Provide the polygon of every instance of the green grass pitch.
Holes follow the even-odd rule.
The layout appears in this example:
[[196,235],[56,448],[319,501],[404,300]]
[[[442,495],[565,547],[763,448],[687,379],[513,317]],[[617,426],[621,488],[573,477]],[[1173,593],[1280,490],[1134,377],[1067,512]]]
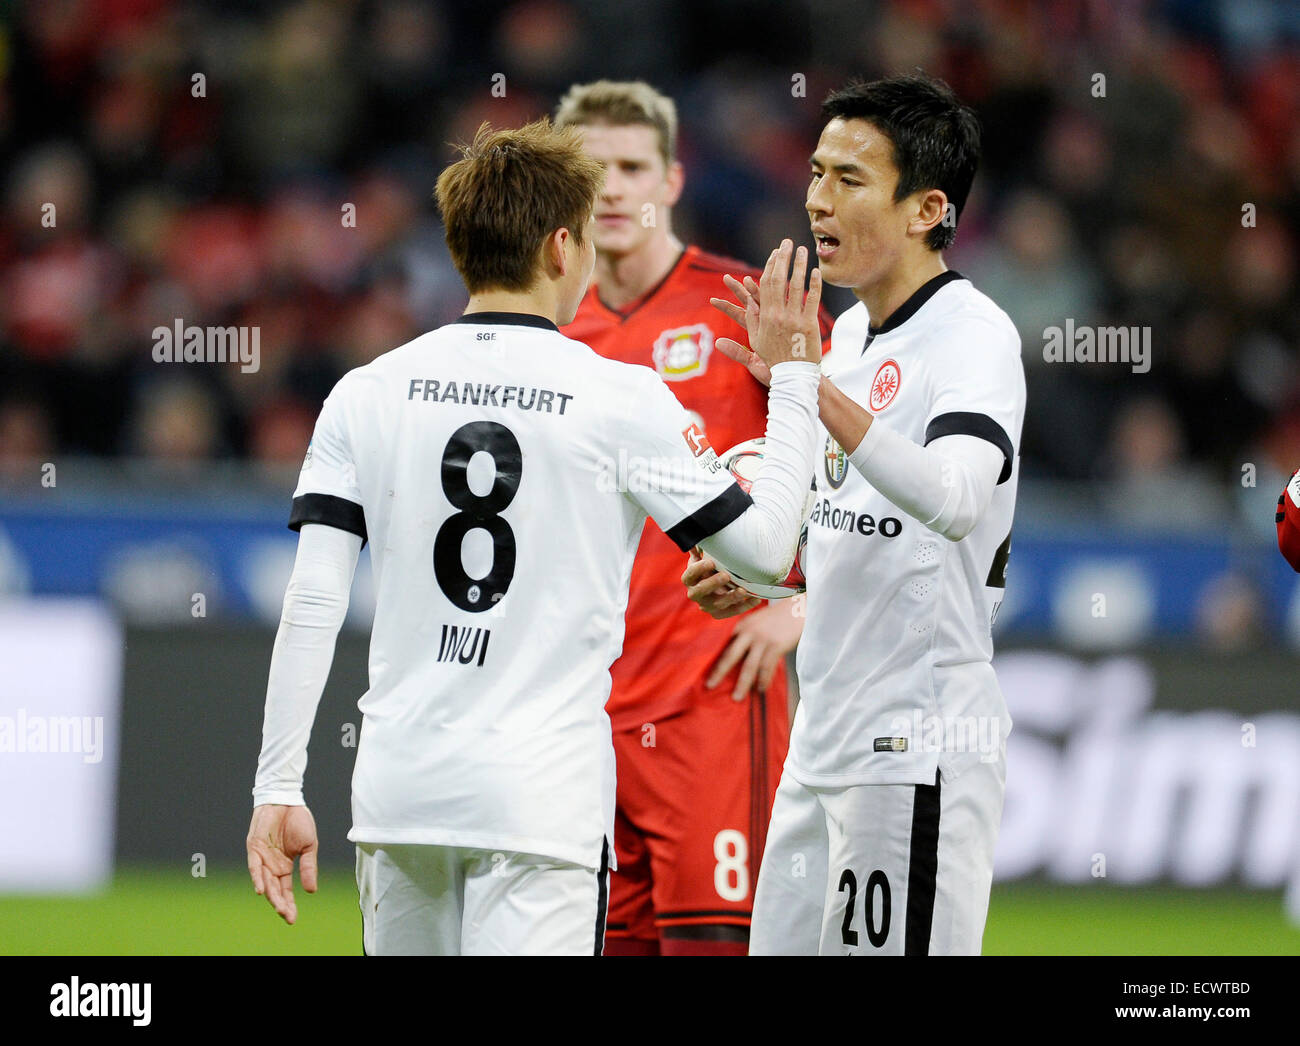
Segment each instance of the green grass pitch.
[[[0,954],[208,954],[227,955],[360,954],[360,921],[355,884],[350,867],[327,867],[322,871],[320,892],[313,896],[296,887],[300,918],[294,927],[285,926],[263,899],[256,896],[243,869],[210,869],[206,878],[191,878],[188,865],[177,871],[135,867],[120,868],[110,889],[84,898],[0,895]],[[1300,955],[1300,928],[1286,920],[1280,892],[1198,891],[1163,888],[1126,888],[1100,883],[1068,888],[1033,884],[1009,884],[994,888],[984,943],[985,955],[1111,954],[1116,955],[1254,954]]]

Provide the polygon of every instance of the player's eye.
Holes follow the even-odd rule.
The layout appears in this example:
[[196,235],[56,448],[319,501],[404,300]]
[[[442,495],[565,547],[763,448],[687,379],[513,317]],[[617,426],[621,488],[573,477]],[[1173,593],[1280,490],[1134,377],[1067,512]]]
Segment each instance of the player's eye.
[[815,180],[821,177],[822,172],[816,170],[812,170],[810,176],[811,180]]

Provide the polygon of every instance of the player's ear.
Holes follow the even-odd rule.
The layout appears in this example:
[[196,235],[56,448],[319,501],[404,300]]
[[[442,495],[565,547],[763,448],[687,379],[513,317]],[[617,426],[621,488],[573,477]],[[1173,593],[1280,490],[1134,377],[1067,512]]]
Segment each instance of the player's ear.
[[568,228],[562,227],[555,230],[548,239],[544,253],[548,266],[553,266],[560,277],[566,276],[570,261],[567,250],[570,234]]
[[665,206],[672,207],[677,203],[681,196],[684,185],[684,168],[680,161],[673,161],[666,170],[665,179],[667,190],[665,197]]
[[908,223],[908,234],[924,239],[930,230],[942,222],[948,209],[948,201],[945,193],[938,189],[929,189],[916,194],[915,210]]

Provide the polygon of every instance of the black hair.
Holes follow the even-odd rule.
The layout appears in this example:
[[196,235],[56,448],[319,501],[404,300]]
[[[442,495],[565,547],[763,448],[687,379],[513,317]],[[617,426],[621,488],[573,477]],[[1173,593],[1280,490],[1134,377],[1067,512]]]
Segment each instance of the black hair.
[[870,82],[854,81],[827,96],[820,109],[823,119],[864,119],[872,124],[891,141],[899,179],[894,195],[895,202],[923,188],[943,191],[953,209],[953,221],[938,224],[927,233],[926,246],[937,251],[950,247],[955,239],[955,225],[967,199],[974,177],[980,154],[980,126],[973,110],[961,103],[946,82],[922,75],[908,75]]

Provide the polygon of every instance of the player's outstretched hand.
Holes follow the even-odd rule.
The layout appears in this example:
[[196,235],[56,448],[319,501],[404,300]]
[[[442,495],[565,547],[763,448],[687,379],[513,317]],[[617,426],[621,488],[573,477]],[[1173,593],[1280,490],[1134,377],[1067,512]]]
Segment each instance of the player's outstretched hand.
[[718,685],[738,662],[741,666],[732,693],[733,700],[742,701],[755,685],[761,694],[768,688],[779,664],[785,656],[796,648],[803,630],[803,619],[794,615],[794,600],[779,600],[742,617],[735,626],[731,641],[719,656],[706,680],[706,686],[712,688]]
[[256,893],[264,895],[278,914],[291,926],[297,919],[297,910],[293,893],[293,874],[294,858],[300,858],[299,869],[302,886],[309,893],[316,893],[318,845],[315,821],[307,807],[266,804],[255,807],[246,841],[248,867]]
[[688,596],[715,619],[723,619],[743,613],[759,605],[762,601],[735,584],[729,573],[720,571],[712,558],[705,555],[696,547],[691,550],[689,563],[681,579],[688,589]]
[[[724,284],[737,297],[735,302],[720,298],[711,298],[710,302],[716,309],[741,326],[745,327],[751,341],[757,336],[760,311],[760,290],[756,281],[748,275],[741,282],[728,274],[723,277]],[[759,356],[745,345],[733,339],[724,337],[716,340],[715,347],[730,359],[744,366],[757,381],[766,386],[770,384],[770,368]]]
[[806,296],[803,289],[808,269],[808,251],[804,246],[795,249],[791,240],[787,239],[770,255],[757,288],[751,287],[752,279],[742,285],[728,276],[724,281],[739,303],[714,298],[710,304],[746,327],[752,351],[732,339],[719,339],[716,345],[723,354],[745,365],[759,381],[770,381],[770,368],[778,363],[798,360],[816,362],[821,359],[821,337],[818,312],[820,306],[821,278],[819,268],[812,269]]

